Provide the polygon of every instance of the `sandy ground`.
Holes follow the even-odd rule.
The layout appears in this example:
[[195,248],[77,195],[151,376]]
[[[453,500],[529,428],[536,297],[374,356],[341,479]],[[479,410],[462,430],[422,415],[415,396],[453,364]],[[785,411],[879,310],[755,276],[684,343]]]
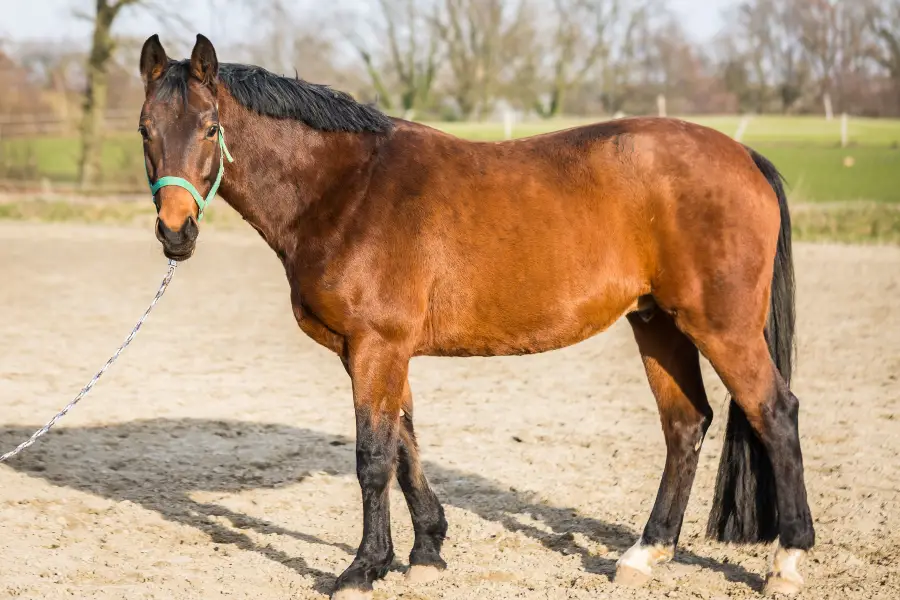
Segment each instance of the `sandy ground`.
[[[361,509],[353,462],[353,417],[349,382],[338,360],[306,338],[293,322],[283,270],[255,233],[206,232],[195,259],[178,269],[173,285],[137,340],[97,389],[42,442],[0,470],[0,598],[54,599],[322,598],[351,558],[361,534]],[[621,589],[610,581],[615,561],[643,527],[662,471],[664,446],[656,412],[628,326],[622,321],[608,332],[570,349],[537,356],[489,359],[414,359],[411,369],[425,469],[445,503],[451,527],[444,555],[451,568],[439,582],[411,587],[402,576],[413,533],[399,489],[392,494],[396,568],[376,589],[376,599],[751,598],[759,595],[770,547],[727,547],[702,538],[725,419],[717,418],[706,443],[677,558],[645,589]],[[800,313],[798,393],[808,486],[819,542],[805,569],[809,584],[804,598],[900,598],[900,299],[900,249],[801,245],[796,248]],[[116,347],[150,299],[166,267],[150,230],[0,223],[0,450],[10,449],[67,402]],[[707,365],[703,365],[712,403],[722,416],[725,393]]]

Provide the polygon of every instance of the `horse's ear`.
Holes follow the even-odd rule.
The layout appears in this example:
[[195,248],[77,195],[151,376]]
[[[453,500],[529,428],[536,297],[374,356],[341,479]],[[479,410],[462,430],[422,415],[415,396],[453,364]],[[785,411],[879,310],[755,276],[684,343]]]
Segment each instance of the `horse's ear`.
[[164,49],[160,42],[158,35],[155,34],[146,40],[142,48],[140,59],[140,70],[141,76],[146,86],[160,78],[167,67],[169,60]]
[[201,34],[197,34],[196,42],[192,52],[190,63],[190,72],[192,76],[204,84],[214,88],[218,72],[218,62],[215,50],[211,41]]

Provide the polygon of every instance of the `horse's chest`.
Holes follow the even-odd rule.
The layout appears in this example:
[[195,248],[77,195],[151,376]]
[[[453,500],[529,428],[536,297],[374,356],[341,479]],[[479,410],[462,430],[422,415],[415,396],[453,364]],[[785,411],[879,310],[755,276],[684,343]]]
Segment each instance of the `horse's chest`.
[[340,355],[344,354],[345,337],[327,326],[323,320],[300,291],[300,286],[291,281],[291,300],[293,313],[298,324],[302,331],[317,343]]
[[330,329],[304,306],[294,304],[293,309],[294,315],[299,326],[304,333],[317,343],[340,355],[344,353],[344,337]]

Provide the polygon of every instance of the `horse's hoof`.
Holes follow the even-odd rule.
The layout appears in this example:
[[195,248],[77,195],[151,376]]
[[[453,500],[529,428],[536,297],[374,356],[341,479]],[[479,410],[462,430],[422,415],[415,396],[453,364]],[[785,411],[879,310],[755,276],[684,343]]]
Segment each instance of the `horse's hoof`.
[[373,600],[373,593],[371,590],[367,591],[351,588],[345,588],[334,592],[331,597],[331,600]]
[[802,584],[792,580],[777,576],[768,576],[763,592],[767,596],[773,596],[777,594],[788,596],[793,596],[799,593],[803,587]]
[[614,582],[623,586],[636,587],[646,584],[652,577],[652,567],[670,560],[674,557],[674,547],[667,547],[659,545],[652,545],[644,546],[640,538],[636,543],[620,557],[616,564],[616,573]]
[[776,544],[772,565],[768,574],[764,591],[765,596],[778,594],[792,596],[801,591],[804,581],[799,571],[800,564],[805,559],[806,551],[798,549],[785,549]]
[[652,579],[652,575],[625,564],[621,564],[617,566],[614,583],[628,587],[639,587],[645,585]]
[[432,582],[440,578],[443,574],[443,570],[431,565],[411,565],[406,574],[406,578],[410,583],[421,584]]

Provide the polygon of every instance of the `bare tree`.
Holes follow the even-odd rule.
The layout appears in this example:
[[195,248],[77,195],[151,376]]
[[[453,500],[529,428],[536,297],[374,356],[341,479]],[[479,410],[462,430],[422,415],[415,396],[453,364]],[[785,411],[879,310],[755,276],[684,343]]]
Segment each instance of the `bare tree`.
[[0,89],[4,90],[4,94],[0,94],[0,117],[22,117],[47,111],[50,107],[46,107],[41,95],[40,88],[31,81],[31,74],[23,65],[19,64],[0,47]]
[[670,113],[678,114],[698,106],[706,106],[707,101],[706,97],[711,86],[707,80],[703,63],[696,50],[696,46],[690,39],[677,18],[672,15],[667,15],[656,29],[651,31],[648,41],[650,51],[645,69],[648,73],[645,94],[663,95]]
[[296,24],[285,0],[269,0],[265,2],[250,2],[258,11],[258,21],[265,29],[261,40],[256,40],[251,52],[254,61],[275,72],[286,72],[292,68],[289,57],[291,53],[292,32]]
[[518,51],[527,37],[531,15],[529,3],[525,0],[512,1],[496,0],[444,0],[443,13],[435,23],[446,46],[447,58],[451,73],[448,90],[456,105],[462,118],[481,117],[490,110],[503,83],[503,78],[511,76],[510,64],[516,61]]
[[348,54],[343,62],[339,57],[338,42],[318,29],[308,25],[302,25],[295,28],[291,48],[292,63],[301,78],[317,83],[324,84],[355,94],[364,93],[371,97],[369,81],[359,67],[355,59]]
[[244,35],[238,50],[243,60],[262,66],[276,73],[299,77],[305,80],[356,91],[360,86],[360,74],[355,61],[352,69],[344,68],[339,57],[337,36],[328,30],[328,23],[336,21],[338,15],[331,11],[318,12],[314,14],[299,13],[292,9],[292,4],[286,0],[246,0],[248,7],[255,11],[257,18],[248,33]]
[[619,19],[610,30],[609,56],[599,67],[601,79],[603,104],[608,112],[615,113],[625,109],[627,104],[636,102],[640,104],[644,101],[637,98],[650,80],[648,66],[652,66],[654,60],[651,40],[661,25],[668,21],[668,13],[660,0],[628,0],[619,7]]
[[826,104],[826,110],[830,110],[831,93],[840,54],[840,40],[843,12],[842,7],[843,3],[826,0],[803,0],[797,2],[795,7],[798,15],[800,40],[805,50],[819,87],[819,92]]
[[752,110],[756,105],[756,91],[752,82],[747,62],[743,52],[738,46],[732,31],[725,30],[714,39],[715,54],[717,58],[716,75],[722,83],[726,91],[733,96],[738,112],[746,112]]
[[[371,33],[379,46],[386,46],[386,50],[379,53],[371,49],[377,44],[363,39],[357,31],[349,36],[364,64],[382,105],[389,111],[398,106],[406,118],[411,118],[429,103],[442,57],[442,41],[436,30],[437,1],[428,0],[377,0],[381,21]],[[396,96],[390,92],[392,88],[398,89]]]
[[799,33],[801,28],[799,15],[795,7],[796,2],[773,3],[768,1],[774,16],[769,22],[770,31],[768,53],[769,67],[772,71],[777,94],[779,98],[782,112],[790,112],[802,97],[812,77],[809,62],[804,55],[803,44]]
[[88,59],[87,80],[81,136],[82,140],[82,149],[79,170],[79,178],[82,186],[97,181],[100,169],[102,148],[102,129],[107,97],[108,67],[116,46],[112,31],[113,23],[125,7],[137,4],[143,0],[96,0],[96,10],[90,55]]
[[[736,9],[736,17],[726,35],[729,39],[731,48],[738,52],[725,58],[731,74],[735,75],[741,70],[734,61],[744,60],[749,77],[749,83],[754,93],[754,108],[758,113],[772,109],[773,100],[777,100],[782,112],[790,111],[805,93],[813,76],[810,61],[811,48],[821,46],[820,71],[831,73],[833,60],[826,51],[830,52],[833,45],[826,37],[825,43],[813,41],[825,35],[832,35],[828,30],[818,31],[817,20],[811,17],[817,11],[807,8],[807,4],[816,3],[821,0],[744,0]],[[809,38],[804,40],[803,35],[804,30],[808,31]]]
[[868,0],[866,7],[866,22],[873,36],[873,42],[867,51],[868,56],[887,72],[894,83],[895,91],[900,99],[900,0]]
[[[826,103],[826,111],[830,106],[834,94],[842,105],[847,94],[847,82],[855,79],[864,67],[863,58],[866,34],[866,1],[830,0],[795,0],[794,4],[799,26],[799,36],[817,83],[819,93]],[[883,6],[884,2],[877,2],[875,6]]]
[[545,43],[536,47],[540,55],[537,60],[548,72],[543,74],[540,66],[535,69],[538,78],[545,82],[546,92],[534,100],[533,107],[542,117],[549,118],[558,115],[563,106],[565,96],[572,88],[580,86],[593,69],[609,55],[611,40],[611,31],[619,18],[622,0],[551,0],[548,6],[541,6],[542,14],[547,14],[552,20],[552,32]]
[[49,92],[54,109],[67,127],[74,124],[74,118],[77,112],[77,105],[82,101],[83,85],[82,81],[85,61],[84,53],[72,48],[69,43],[40,41],[19,44],[20,63],[31,75],[33,80]]
[[778,19],[775,9],[775,0],[746,0],[736,8],[735,35],[748,68],[755,91],[755,108],[757,112],[766,112],[772,87],[770,65],[775,43],[773,39],[773,28]]

